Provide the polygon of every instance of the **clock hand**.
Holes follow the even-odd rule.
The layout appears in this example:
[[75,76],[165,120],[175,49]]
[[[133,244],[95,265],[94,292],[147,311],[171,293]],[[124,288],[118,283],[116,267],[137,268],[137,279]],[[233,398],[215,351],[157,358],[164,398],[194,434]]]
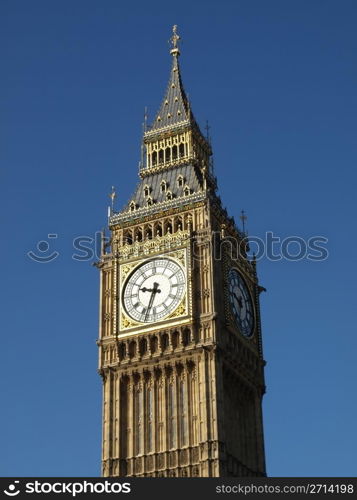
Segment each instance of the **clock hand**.
[[[144,287],[140,289],[140,291],[147,292],[145,291],[152,292],[155,290],[153,289]],[[155,293],[161,293],[161,290],[157,289],[156,288]],[[158,284],[156,283],[155,282],[154,285],[155,287],[155,283],[158,287]]]
[[[155,282],[154,281],[153,288],[151,289],[145,289],[146,292],[147,291],[151,291],[151,294],[149,302],[145,315],[145,322],[148,318],[148,317],[150,310],[152,307],[156,292],[157,293],[161,293],[161,290],[158,289],[159,284]],[[143,290],[144,292],[144,289],[142,289]]]
[[240,308],[242,308],[243,307],[242,298],[237,296],[235,292],[233,292],[233,294],[237,301]]

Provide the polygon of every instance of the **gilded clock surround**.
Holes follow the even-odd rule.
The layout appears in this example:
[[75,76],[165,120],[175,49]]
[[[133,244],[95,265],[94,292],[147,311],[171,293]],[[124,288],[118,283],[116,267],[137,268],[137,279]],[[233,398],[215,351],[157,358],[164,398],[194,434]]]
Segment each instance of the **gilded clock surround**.
[[[202,134],[193,114],[181,80],[177,30],[174,26],[171,51],[172,65],[168,86],[160,108],[150,127],[145,124],[142,160],[137,189],[126,206],[119,212],[112,211],[109,218],[110,240],[103,239],[101,256],[97,266],[100,270],[100,296],[99,371],[103,381],[103,425],[102,476],[180,477],[265,476],[265,462],[261,402],[265,390],[260,318],[259,295],[263,289],[258,284],[255,260],[248,259],[245,233],[238,228],[223,206],[219,196],[211,158],[212,152],[209,139]],[[141,264],[158,257],[172,259],[185,269],[187,288],[181,302],[170,315],[155,323],[141,323],[128,316],[122,304],[123,288],[128,278]],[[253,334],[248,339],[240,333],[230,308],[227,281],[229,271],[232,267],[238,269],[248,287],[253,303],[255,322]],[[239,252],[232,252],[232,244],[238,246]]]
[[[179,264],[185,270],[186,278],[186,291],[178,306],[169,316],[163,319],[160,323],[167,322],[177,322],[177,318],[189,320],[192,312],[190,307],[192,291],[191,264],[191,255],[189,243],[188,233],[180,230],[174,235],[170,234],[165,237],[157,236],[154,241],[150,240],[154,244],[147,247],[143,244],[143,249],[152,250],[152,252],[149,251],[141,253],[147,258],[150,254],[150,258],[157,257],[171,259]],[[149,331],[157,328],[157,325],[147,324],[133,320],[127,313],[122,305],[123,304],[119,304],[121,320],[121,335],[125,335],[127,330],[140,327],[140,331]],[[123,286],[118,295],[122,295],[124,286],[129,275],[141,264],[147,261],[142,259],[121,263],[119,270],[119,279]],[[163,249],[166,253],[158,253]],[[174,246],[175,250],[167,251],[173,248]]]

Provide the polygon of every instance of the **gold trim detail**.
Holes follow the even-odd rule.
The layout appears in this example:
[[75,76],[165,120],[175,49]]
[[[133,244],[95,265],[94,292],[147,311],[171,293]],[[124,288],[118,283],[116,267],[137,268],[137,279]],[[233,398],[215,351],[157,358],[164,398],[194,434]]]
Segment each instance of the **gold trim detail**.
[[130,328],[141,325],[139,323],[128,319],[127,316],[122,313],[121,318],[121,328],[128,329],[126,328]]
[[186,295],[182,300],[180,304],[171,315],[164,319],[169,319],[174,318],[180,316],[182,316],[186,314]]
[[128,275],[137,264],[137,262],[132,263],[123,265],[120,267],[121,279],[122,283],[125,280]]

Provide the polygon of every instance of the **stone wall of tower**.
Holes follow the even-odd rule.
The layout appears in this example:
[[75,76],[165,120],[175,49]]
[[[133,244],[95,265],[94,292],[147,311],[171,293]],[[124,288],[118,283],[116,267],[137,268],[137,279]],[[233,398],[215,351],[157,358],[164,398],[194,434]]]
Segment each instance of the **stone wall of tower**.
[[243,234],[238,232],[231,220],[217,205],[211,212],[212,219],[211,224],[216,236],[215,253],[213,257],[214,283],[225,283],[227,279],[227,269],[234,266],[240,269],[249,279],[252,297],[256,307],[257,325],[253,340],[248,340],[238,333],[228,319],[226,288],[215,294],[215,308],[217,315],[215,336],[217,348],[216,354],[217,414],[219,449],[220,476],[229,477],[266,476],[262,415],[262,398],[265,391],[263,368],[265,363],[262,357],[259,312],[258,287],[255,266],[246,256],[247,250]]
[[122,369],[118,367],[107,367],[102,370],[103,382],[103,476],[137,476],[180,477],[189,476],[206,477],[219,475],[218,445],[215,427],[216,414],[215,395],[215,361],[211,353],[199,350],[195,354],[170,356],[170,360]]
[[[101,272],[101,315],[100,370],[103,380],[103,476],[154,476],[171,477],[253,476],[265,474],[261,403],[263,391],[262,360],[257,346],[251,346],[230,329],[226,321],[223,286],[224,280],[224,255],[213,253],[215,242],[212,236],[213,227],[223,239],[224,234],[216,229],[223,227],[222,218],[213,213],[211,204],[207,203],[173,214],[162,214],[154,219],[124,227],[113,227],[112,246],[113,253],[104,256]],[[191,230],[192,260],[192,322],[172,327],[164,325],[147,333],[138,331],[124,338],[117,336],[116,302],[120,294],[120,285],[117,281],[118,260],[114,258],[129,233],[131,242],[135,242],[135,235],[141,234],[141,242],[154,237],[157,227],[165,239],[165,232]],[[229,220],[223,225],[229,229]]]
[[[112,242],[113,254],[106,254],[101,272],[102,277],[101,308],[100,372],[103,379],[103,448],[102,475],[107,476],[127,475],[132,476],[189,476],[206,477],[219,475],[216,396],[216,366],[214,352],[212,348],[214,334],[213,305],[213,276],[210,246],[210,234],[207,207],[203,205],[176,216],[164,216],[140,225],[133,225],[128,228],[114,228]],[[134,234],[138,230],[143,234],[154,234],[153,229],[159,224],[163,230],[169,220],[172,230],[178,229],[177,217],[181,220],[184,228],[190,227],[192,232],[193,260],[192,266],[193,310],[194,322],[180,326],[159,328],[148,333],[137,332],[131,336],[115,338],[115,302],[120,286],[116,289],[115,253],[119,246],[124,243],[124,234],[129,230]]]

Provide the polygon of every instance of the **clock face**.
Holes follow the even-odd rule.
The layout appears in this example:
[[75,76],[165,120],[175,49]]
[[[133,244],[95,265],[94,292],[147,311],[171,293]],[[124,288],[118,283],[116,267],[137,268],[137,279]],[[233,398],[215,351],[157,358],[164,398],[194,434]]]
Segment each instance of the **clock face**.
[[181,301],[185,293],[186,287],[186,281],[185,274],[181,266],[174,261],[169,259],[162,258],[148,261],[139,266],[129,278],[124,286],[123,293],[123,301],[124,307],[128,315],[134,320],[145,323],[151,323],[165,318],[174,311]]
[[250,337],[253,333],[254,317],[253,307],[249,291],[243,279],[236,269],[231,269],[228,276],[229,296],[230,303],[235,320],[242,334],[246,337]]

